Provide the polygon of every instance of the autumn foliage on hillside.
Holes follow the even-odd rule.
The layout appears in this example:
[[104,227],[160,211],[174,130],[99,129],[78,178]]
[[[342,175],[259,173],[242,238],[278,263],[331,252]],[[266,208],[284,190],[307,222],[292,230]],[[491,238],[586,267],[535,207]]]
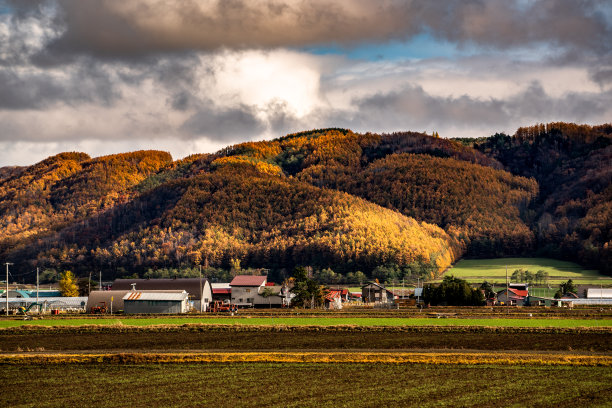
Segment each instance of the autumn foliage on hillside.
[[85,275],[94,269],[104,271],[105,276],[155,275],[157,269],[179,272],[199,265],[224,271],[225,276],[242,268],[263,268],[281,279],[297,265],[309,265],[326,275],[407,278],[437,276],[460,256],[485,257],[544,254],[581,260],[607,271],[611,262],[612,147],[610,141],[612,126],[589,127],[558,123],[518,129],[517,135],[455,141],[413,132],[388,134],[356,133],[346,129],[320,129],[288,135],[275,140],[234,144],[214,154],[196,154],[173,162],[168,152],[144,151],[92,158],[82,153],[61,153],[32,166],[0,169],[0,257],[14,263],[14,272],[27,271],[36,266]]
[[92,159],[84,153],[63,153],[49,158],[39,163],[24,169],[15,176],[0,181],[0,228],[3,232],[0,242],[0,250],[9,251],[28,244],[32,240],[39,239],[73,223],[110,208],[129,199],[131,188],[171,162],[171,157],[168,153],[152,151],[140,151]]
[[531,200],[537,195],[538,187],[536,182],[498,169],[502,167],[500,163],[478,151],[453,141],[411,132],[382,135],[368,133],[359,135],[343,128],[299,133],[268,142],[246,143],[226,149],[223,154],[235,157],[243,157],[247,155],[279,165],[285,172],[313,185],[347,192],[421,221],[435,224],[461,236],[470,256],[494,256],[527,254],[533,249],[534,235],[522,218]]
[[540,193],[537,201],[531,207],[533,223],[532,228],[538,242],[539,251],[545,255],[568,258],[593,266],[612,275],[612,125],[591,126],[568,123],[549,123],[519,128],[514,136],[497,134],[489,138],[475,141],[474,147],[502,162],[507,169],[513,173],[535,178],[540,185]]
[[[125,228],[125,232],[100,246],[93,238],[86,242],[76,241],[67,245],[42,252],[39,257],[48,263],[57,262],[78,267],[79,261],[103,267],[128,267],[136,271],[157,266],[176,267],[203,264],[210,266],[229,268],[236,259],[246,266],[279,269],[305,264],[320,267],[332,267],[341,272],[360,270],[370,271],[379,265],[391,263],[411,266],[411,273],[436,277],[462,254],[461,244],[439,227],[421,222],[347,194],[318,188],[299,181],[261,171],[249,163],[234,163],[230,166],[213,167],[213,171],[177,183],[174,189],[182,191],[158,218],[139,228]],[[136,213],[139,206],[129,209],[114,217],[137,221],[143,218]],[[156,191],[152,191],[148,200],[155,200]],[[114,231],[107,231],[110,238]]]

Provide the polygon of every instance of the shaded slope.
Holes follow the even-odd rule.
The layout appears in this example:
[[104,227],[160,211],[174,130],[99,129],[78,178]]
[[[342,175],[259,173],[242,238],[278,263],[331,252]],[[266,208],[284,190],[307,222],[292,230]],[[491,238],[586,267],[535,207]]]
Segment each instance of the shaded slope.
[[0,240],[0,250],[6,257],[6,251],[13,251],[35,240],[51,234],[76,222],[113,207],[118,203],[126,201],[131,194],[129,189],[172,161],[169,153],[152,151],[140,151],[92,159],[84,153],[64,153],[57,155],[24,169],[14,176],[0,181],[0,227],[4,233]]
[[533,228],[538,241],[540,253],[580,261],[612,275],[612,125],[591,126],[568,123],[548,123],[518,129],[513,137],[501,134],[475,142],[475,147],[499,160],[513,173],[534,177],[540,184],[540,195],[532,207],[534,214]]
[[[113,231],[107,230],[105,240],[88,239],[86,243],[80,241],[40,253],[39,259],[49,263],[64,255],[63,265],[78,268],[83,263],[108,268],[126,268],[136,271],[153,266],[179,267],[196,264],[227,267],[239,260],[243,266],[273,268],[289,268],[301,264],[323,267],[330,266],[341,272],[360,270],[369,271],[377,265],[391,262],[403,265],[413,264],[415,274],[429,274],[433,276],[450,265],[461,251],[458,243],[440,228],[413,220],[400,214],[343,193],[317,188],[299,181],[258,171],[255,166],[234,163],[230,166],[219,166],[212,172],[165,184],[115,210],[112,218],[114,224],[125,224]],[[142,208],[152,204],[158,211],[142,215]],[[169,193],[174,195],[169,199],[158,198]],[[82,229],[77,235],[84,236]]]

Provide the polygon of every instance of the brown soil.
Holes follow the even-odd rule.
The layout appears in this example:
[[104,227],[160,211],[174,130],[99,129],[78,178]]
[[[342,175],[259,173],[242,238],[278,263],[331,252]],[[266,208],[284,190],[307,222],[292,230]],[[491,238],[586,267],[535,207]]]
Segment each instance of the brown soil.
[[427,327],[399,328],[315,327],[280,327],[276,328],[248,327],[186,326],[155,328],[104,327],[18,328],[0,330],[0,350],[4,352],[27,351],[59,351],[63,350],[80,351],[127,350],[225,350],[229,351],[264,350],[378,350],[423,349],[489,350],[554,351],[584,351],[606,353],[612,351],[612,331],[601,329],[535,329],[460,327],[431,328]]

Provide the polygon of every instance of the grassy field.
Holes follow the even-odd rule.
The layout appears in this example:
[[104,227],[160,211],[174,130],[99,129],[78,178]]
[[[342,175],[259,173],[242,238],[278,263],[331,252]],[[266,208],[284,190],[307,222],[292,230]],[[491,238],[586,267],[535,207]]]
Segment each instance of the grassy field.
[[507,327],[612,327],[612,319],[539,318],[449,318],[441,319],[422,317],[423,318],[370,317],[252,317],[248,317],[170,318],[130,318],[80,319],[55,319],[26,321],[22,320],[0,320],[0,328],[15,327],[26,325],[54,326],[109,325],[124,325],[135,326],[185,324],[216,324],[239,325],[269,325],[308,326],[312,325],[321,326],[349,325],[358,326],[482,326]]
[[46,365],[4,365],[0,371],[0,381],[3,385],[3,391],[0,395],[0,406],[21,407],[55,407],[78,406],[115,407],[128,405],[132,407],[178,407],[210,405],[220,407],[312,407],[329,406],[346,407],[413,406],[428,407],[451,406],[475,407],[488,405],[513,407],[536,406],[578,406],[607,407],[612,399],[612,369],[605,367],[468,365],[260,363],[240,363],[236,364],[117,364],[55,365],[51,368]]
[[495,259],[460,260],[456,265],[446,272],[447,275],[452,275],[469,281],[475,283],[480,283],[485,280],[501,284],[505,284],[506,272],[506,265],[508,269],[509,278],[515,269],[525,269],[535,274],[539,269],[549,273],[549,284],[555,284],[572,279],[577,284],[597,284],[608,285],[612,284],[612,277],[601,275],[598,271],[586,269],[575,263],[545,258],[499,258]]

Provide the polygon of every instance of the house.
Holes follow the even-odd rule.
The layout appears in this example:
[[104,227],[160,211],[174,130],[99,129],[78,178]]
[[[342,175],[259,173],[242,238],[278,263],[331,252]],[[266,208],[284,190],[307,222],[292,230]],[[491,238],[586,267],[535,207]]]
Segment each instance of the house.
[[383,286],[378,283],[370,282],[363,286],[362,287],[362,298],[364,303],[393,303],[394,299],[394,294]]
[[187,292],[190,305],[197,311],[206,311],[213,298],[212,289],[209,281],[204,278],[175,278],[171,279],[116,279],[113,283],[112,290],[125,290],[148,291],[152,290],[161,291],[168,291],[183,290]]
[[231,292],[231,303],[232,303],[240,307],[254,307],[255,303],[255,298],[258,296],[260,288],[264,288],[267,281],[267,276],[238,275],[230,282]]
[[230,282],[231,292],[231,302],[239,307],[279,307],[284,306],[283,287],[272,284],[267,282],[267,276],[238,275]]
[[124,314],[175,314],[188,312],[188,294],[186,291],[176,292],[153,292],[131,291],[124,295],[122,299],[124,303]]
[[334,310],[338,310],[342,309],[342,290],[337,290],[332,289],[327,291],[325,295],[325,301],[324,299],[326,309]]
[[524,290],[509,288],[501,291],[497,292],[497,299],[498,303],[506,305],[510,305],[521,306],[526,305],[528,301],[528,290]]

